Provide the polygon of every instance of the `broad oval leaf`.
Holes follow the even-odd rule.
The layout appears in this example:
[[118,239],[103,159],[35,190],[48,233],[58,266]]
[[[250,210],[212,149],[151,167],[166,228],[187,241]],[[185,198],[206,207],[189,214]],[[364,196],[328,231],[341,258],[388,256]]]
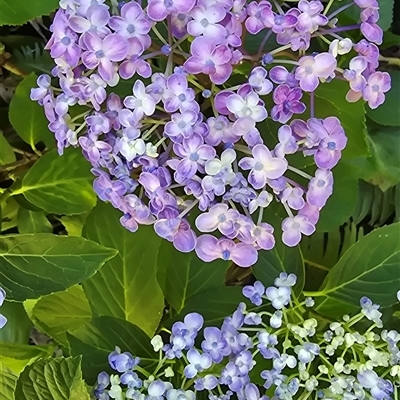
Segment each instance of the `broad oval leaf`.
[[18,379],[15,392],[15,397],[20,399],[39,400],[90,400],[90,396],[88,392],[84,381],[82,377],[81,364],[81,356],[76,357],[61,358],[56,358],[37,361],[31,365],[27,366]]
[[58,0],[34,0],[27,2],[24,0],[0,0],[0,25],[22,25],[30,20],[43,15],[48,15],[58,7]]
[[37,298],[41,296],[65,289],[90,277],[108,260],[116,255],[116,250],[107,248],[86,239],[76,237],[58,236],[46,233],[41,234],[6,236],[2,237],[0,244],[0,273],[1,285],[6,290],[8,300],[20,301]]
[[7,322],[5,326],[0,330],[0,341],[3,342],[26,344],[28,343],[33,324],[26,312],[22,303],[11,301],[6,300],[1,307],[0,312],[2,314],[7,318]]
[[364,296],[371,298],[373,302],[385,307],[393,305],[397,302],[396,293],[400,286],[400,276],[399,272],[400,262],[400,243],[399,239],[400,229],[400,223],[395,223],[371,232],[349,248],[334,267],[329,272],[319,292],[314,295],[321,296],[320,302],[316,309],[328,308],[329,304],[339,301],[354,306],[359,306],[360,298]]
[[44,233],[49,233],[53,232],[53,228],[51,224],[43,211],[34,211],[30,210],[20,207],[18,212],[17,223],[19,233],[23,234]]
[[10,164],[16,161],[16,158],[13,149],[4,136],[3,132],[0,131],[0,166],[3,165]]
[[184,307],[190,298],[215,288],[223,287],[228,262],[220,260],[208,263],[201,261],[194,252],[188,254],[177,251],[172,244],[166,241],[162,241],[158,257],[158,280],[162,288],[165,298],[174,309],[178,312]]
[[96,196],[92,188],[91,183],[93,179],[89,164],[78,149],[68,148],[65,152],[63,156],[59,156],[55,148],[47,153],[37,161],[24,177],[21,188],[14,191],[13,195],[23,194],[29,202],[49,213],[58,214],[80,214],[93,208],[96,203]]
[[66,334],[67,330],[72,330],[77,329],[90,321],[92,316],[89,304],[81,285],[75,285],[66,290],[41,297],[30,311],[30,315],[35,324],[40,330],[48,335],[67,348],[68,346]]
[[222,287],[210,290],[210,291],[200,294],[189,299],[185,307],[181,311],[181,312],[166,322],[165,326],[170,327],[175,321],[182,321],[187,314],[193,312],[197,312],[203,316],[205,326],[220,326],[225,318],[231,315],[237,308],[240,302],[244,302],[247,306],[247,310],[256,312],[267,307],[264,305],[258,307],[249,302],[242,294],[242,288],[238,287],[233,287],[222,286]]
[[25,366],[30,364],[37,360],[50,357],[54,350],[54,346],[51,345],[47,346],[35,346],[0,342],[0,363],[1,363],[16,375],[19,375],[21,371],[25,368]]
[[[20,137],[34,149],[36,144],[41,141],[43,141],[47,144],[54,142],[54,137],[48,128],[48,121],[45,116],[43,109],[38,103],[31,100],[30,97],[30,92],[32,88],[37,86],[36,82],[37,78],[36,74],[32,73],[23,80],[18,86],[12,98],[9,109],[9,118],[12,125]],[[0,14],[3,14],[3,11]]]
[[113,259],[107,262],[101,270],[94,276],[82,284],[94,314],[101,315],[108,315],[124,319],[137,325],[151,336],[155,331],[159,323],[164,305],[164,297],[157,279],[157,258],[161,240],[155,233],[151,227],[143,226],[136,233],[132,233],[120,225],[119,220],[121,212],[115,209],[109,204],[100,202],[89,215],[84,226],[83,236],[105,246],[114,248],[118,250],[118,255]]
[[97,377],[98,373],[104,370],[112,373],[108,361],[108,356],[110,352],[114,351],[115,346],[119,346],[123,352],[128,351],[141,358],[140,366],[150,371],[153,366],[158,362],[158,354],[154,352],[153,348],[150,343],[150,337],[138,327],[127,321],[117,318],[105,316],[95,318],[89,323],[82,327],[66,334],[70,345],[72,355],[83,355],[82,366],[83,375],[89,384],[93,384]]
[[261,281],[266,287],[274,285],[274,280],[278,277],[280,273],[285,272],[288,274],[293,273],[297,276],[297,281],[294,289],[296,294],[299,294],[302,290],[304,286],[305,275],[304,262],[299,246],[293,247],[289,247],[283,244],[283,243],[278,237],[275,246],[271,251],[260,251],[257,263],[252,268],[253,272],[257,279]]
[[0,363],[0,392],[2,395],[2,400],[15,400],[14,393],[18,377],[17,374],[15,374],[9,369],[1,362]]

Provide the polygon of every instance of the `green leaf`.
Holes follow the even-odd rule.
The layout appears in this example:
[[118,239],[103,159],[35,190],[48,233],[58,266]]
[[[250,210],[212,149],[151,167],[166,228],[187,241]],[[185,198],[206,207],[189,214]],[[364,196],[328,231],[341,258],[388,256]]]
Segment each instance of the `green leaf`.
[[[333,309],[334,302],[340,302],[354,306],[359,306],[360,298],[364,296],[371,298],[373,302],[385,307],[393,305],[397,302],[396,293],[400,285],[399,267],[400,263],[400,244],[399,237],[400,223],[395,223],[373,231],[353,245],[347,250],[338,262],[329,272],[317,296],[321,296],[316,311],[331,304]],[[336,310],[343,314],[345,306]]]
[[31,400],[91,400],[84,381],[82,377],[81,364],[82,357],[58,358],[38,361],[27,367],[24,370],[18,379],[15,394],[16,398]]
[[28,365],[39,359],[44,358],[51,356],[54,350],[54,346],[36,346],[17,344],[0,342],[0,363],[2,363],[15,374],[19,375],[26,365]]
[[18,376],[0,362],[0,393],[2,393],[2,400],[15,400],[14,393],[18,377]]
[[391,127],[378,125],[373,123],[368,123],[368,140],[370,147],[372,156],[367,159],[367,163],[364,171],[363,178],[375,185],[379,186],[382,191],[386,191],[390,187],[395,185],[400,182],[400,166],[399,162],[400,156],[400,127]]
[[238,287],[231,287],[223,286],[190,298],[185,306],[178,315],[167,321],[166,326],[169,327],[176,321],[182,321],[187,314],[193,312],[197,312],[203,316],[205,326],[220,326],[225,318],[233,313],[237,308],[240,302],[246,303],[248,311],[255,311],[264,306],[257,307],[249,302],[242,294],[242,288]]
[[50,74],[54,66],[54,61],[51,57],[49,51],[44,49],[44,44],[37,42],[30,46],[28,45],[22,46],[18,49],[15,49],[12,54],[13,56],[12,61],[13,65],[20,69],[28,74],[32,72],[43,74]]
[[34,149],[36,144],[43,140],[46,144],[54,142],[54,137],[48,128],[48,122],[46,118],[42,107],[38,103],[31,100],[30,97],[30,93],[31,89],[37,86],[37,77],[34,73],[30,73],[18,86],[12,98],[9,109],[9,118],[12,125],[20,137]]
[[91,183],[93,179],[89,164],[84,158],[79,150],[71,148],[66,150],[64,156],[60,157],[55,149],[51,150],[37,161],[24,177],[22,183],[22,187],[13,192],[13,195],[24,194],[27,200],[37,206],[49,213],[60,214],[79,214],[89,210],[95,206],[96,202],[96,196],[92,188]]
[[80,285],[75,285],[64,291],[50,294],[39,299],[31,311],[31,316],[35,322],[35,325],[39,326],[42,331],[66,347],[68,347],[66,334],[67,330],[73,330],[79,328],[91,320],[92,315],[88,301]]
[[2,231],[6,231],[17,226],[17,217],[19,206],[17,202],[16,202],[14,198],[10,197],[5,201],[1,202],[0,204],[2,211],[0,214],[2,219],[1,228]]
[[43,15],[48,15],[58,7],[58,0],[34,0],[27,2],[24,0],[15,0],[11,1],[7,0],[0,0],[0,7],[1,11],[0,16],[0,25],[22,25],[30,20]]
[[0,246],[0,274],[1,284],[7,294],[8,299],[18,301],[36,298],[54,292],[63,290],[90,277],[108,260],[115,256],[116,251],[79,237],[58,236],[50,234],[40,233],[41,234],[7,236],[3,237]]
[[334,80],[329,83],[320,84],[315,93],[316,98],[315,105],[315,115],[319,118],[325,118],[331,116],[336,116],[340,121],[345,131],[348,138],[347,146],[343,152],[343,159],[349,159],[368,155],[369,153],[366,141],[365,114],[364,103],[360,101],[355,103],[350,103],[346,101],[345,97],[349,87],[347,82]]
[[108,315],[124,319],[139,326],[150,336],[154,333],[159,323],[164,306],[164,298],[157,280],[157,258],[161,240],[149,226],[142,226],[135,234],[122,227],[119,221],[122,213],[108,204],[100,202],[89,215],[84,226],[83,236],[105,246],[114,248],[118,250],[118,255],[108,262],[104,266],[95,276],[83,283],[84,290],[95,315]]
[[88,213],[83,213],[81,214],[69,216],[65,216],[61,217],[61,221],[65,228],[68,233],[69,236],[82,236],[82,231],[88,215]]
[[141,367],[145,368],[150,371],[150,367],[154,366],[158,360],[158,354],[154,352],[153,347],[151,346],[149,337],[138,327],[125,320],[107,316],[95,318],[89,323],[74,331],[66,333],[70,346],[72,355],[83,355],[82,370],[85,378],[90,385],[96,380],[98,373],[104,370],[110,372],[112,372],[108,363],[108,354],[114,350],[116,346],[120,347],[122,352],[127,351],[141,358]]
[[188,253],[182,253],[176,250],[170,242],[162,241],[158,257],[158,280],[162,288],[165,297],[178,313],[182,309],[190,298],[197,295],[219,287],[223,286],[226,271],[228,264],[222,260],[206,263],[200,260],[194,252]]
[[6,139],[2,131],[0,131],[0,166],[3,165],[10,164],[16,161],[16,158],[11,146]]
[[393,16],[394,0],[379,0],[379,19],[377,23],[384,31],[387,31],[391,26],[393,20]]
[[7,323],[0,331],[0,341],[3,342],[26,344],[29,342],[30,333],[33,325],[24,308],[23,304],[18,302],[12,302],[6,300],[1,307],[0,312],[8,319]]
[[18,212],[17,223],[18,229],[20,234],[39,233],[49,233],[53,232],[53,228],[46,216],[42,211],[35,212],[21,207]]
[[289,247],[283,244],[281,240],[277,238],[275,247],[269,251],[264,250],[260,251],[257,263],[252,268],[255,277],[263,283],[267,287],[274,284],[274,280],[278,277],[280,273],[285,272],[288,274],[293,273],[297,276],[297,280],[295,288],[295,293],[298,294],[302,291],[304,284],[305,274],[303,258],[299,246],[293,247]]
[[400,71],[391,70],[393,71],[389,71],[391,78],[391,89],[385,94],[386,98],[384,103],[377,108],[373,109],[367,108],[367,116],[380,125],[395,126],[400,127],[400,113],[395,111],[392,107],[398,103],[400,90]]
[[316,226],[317,230],[321,232],[329,232],[346,222],[353,213],[357,203],[358,198],[357,179],[353,176],[356,174],[352,172],[353,168],[350,164],[349,166],[343,159],[333,170],[334,181],[333,188],[333,193],[320,213],[320,218]]

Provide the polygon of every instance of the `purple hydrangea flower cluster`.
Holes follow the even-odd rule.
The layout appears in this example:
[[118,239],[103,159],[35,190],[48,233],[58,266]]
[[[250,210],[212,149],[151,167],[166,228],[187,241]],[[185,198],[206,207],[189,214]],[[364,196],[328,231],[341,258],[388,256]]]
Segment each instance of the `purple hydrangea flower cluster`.
[[[291,292],[298,278],[293,274],[281,273],[272,286],[267,288],[259,281],[243,288],[243,295],[259,308],[249,311],[244,303],[240,303],[235,312],[224,320],[221,327],[209,326],[204,327],[204,318],[198,313],[187,314],[183,320],[173,324],[169,339],[164,345],[162,336],[157,335],[151,340],[154,350],[160,354],[160,361],[153,372],[136,368],[141,361],[128,353],[121,353],[120,348],[110,354],[109,361],[111,368],[123,375],[108,375],[105,371],[99,374],[94,393],[97,399],[104,400],[125,398],[147,400],[194,400],[197,393],[206,392],[209,400],[227,400],[235,398],[239,400],[285,400],[315,398],[322,399],[368,399],[382,400],[397,399],[400,389],[400,333],[394,330],[374,330],[382,327],[381,314],[378,306],[366,297],[361,299],[361,312],[351,317],[347,315],[338,321],[327,324],[309,316],[309,308],[313,306],[314,300],[308,297],[301,301]],[[373,324],[361,333],[356,329],[356,325],[367,318]],[[262,363],[269,368],[256,373],[256,363]],[[262,385],[256,385],[253,380],[261,381]],[[174,386],[167,379],[173,377]]]
[[[32,89],[31,98],[43,106],[60,153],[68,146],[80,147],[93,168],[95,190],[101,200],[109,202],[122,213],[120,223],[134,233],[141,224],[153,225],[157,234],[169,241],[181,252],[196,251],[199,258],[207,262],[220,258],[247,267],[256,263],[259,250],[271,250],[275,244],[274,229],[267,221],[267,209],[274,200],[284,207],[287,216],[282,222],[282,240],[288,246],[296,246],[304,235],[312,235],[321,211],[333,190],[332,168],[337,164],[348,140],[339,120],[333,116],[323,119],[314,116],[314,92],[320,84],[338,77],[349,82],[348,101],[364,98],[373,109],[383,102],[390,85],[388,73],[377,71],[379,53],[376,45],[364,39],[357,43],[339,35],[355,27],[336,27],[338,10],[328,15],[331,2],[325,8],[319,0],[300,0],[296,7],[280,6],[276,1],[210,0],[149,0],[146,7],[135,1],[122,2],[111,10],[103,0],[70,0],[61,2],[52,26],[52,36],[47,47],[56,64],[52,76],[58,79],[60,89],[53,87],[51,76],[43,75],[38,78],[38,88]],[[376,21],[378,7],[375,0],[356,0],[362,11],[361,29],[367,39],[379,43]],[[299,153],[314,160],[317,168],[309,174],[290,165],[291,157]],[[257,54],[251,56],[246,49],[245,34],[260,34],[265,35]],[[306,55],[312,39],[322,36],[330,43],[328,51]],[[280,124],[276,142],[271,145],[265,132],[267,118]],[[115,94],[120,81],[132,78],[132,93],[124,98]],[[350,61],[347,69],[338,68],[338,60],[352,49],[359,54]],[[278,47],[264,55],[264,44],[272,35]],[[201,213],[191,225],[187,216]],[[231,76],[241,83],[235,86],[228,84]],[[299,118],[307,109],[311,117],[305,120]],[[163,36],[159,30],[166,28],[169,34]],[[268,97],[272,100],[272,108],[266,106]],[[287,55],[288,48],[292,51],[290,60]],[[243,65],[251,71],[244,74]]]

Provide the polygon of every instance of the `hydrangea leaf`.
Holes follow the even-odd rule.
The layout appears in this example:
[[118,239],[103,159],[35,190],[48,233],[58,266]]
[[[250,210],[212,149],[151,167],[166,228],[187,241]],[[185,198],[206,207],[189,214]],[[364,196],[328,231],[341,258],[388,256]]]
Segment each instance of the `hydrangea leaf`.
[[77,329],[90,321],[92,315],[88,301],[84,293],[81,285],[75,285],[64,291],[55,293],[40,298],[33,307],[30,313],[31,318],[40,329],[59,343],[67,347],[68,345],[66,334],[67,330]]
[[391,81],[391,89],[385,95],[385,102],[377,108],[373,110],[367,107],[367,116],[380,125],[395,126],[400,127],[400,112],[396,112],[393,108],[395,104],[398,104],[400,89],[400,71],[390,71]]
[[33,0],[29,2],[22,0],[15,0],[11,1],[7,0],[0,0],[0,7],[1,11],[0,16],[0,25],[22,25],[30,20],[43,15],[48,15],[58,7],[58,0]]
[[0,166],[3,165],[10,164],[17,160],[11,146],[8,142],[4,136],[3,132],[0,131]]
[[107,248],[83,238],[75,237],[58,236],[50,234],[33,234],[6,236],[2,238],[0,249],[0,266],[1,284],[5,291],[9,300],[20,301],[37,298],[50,293],[63,290],[90,277],[108,260],[116,255],[116,250]]
[[150,337],[138,327],[127,321],[118,318],[106,316],[102,316],[96,318],[79,329],[67,333],[68,341],[70,345],[72,355],[82,355],[82,369],[84,377],[88,384],[93,384],[96,379],[99,372],[104,371],[112,372],[108,363],[108,356],[110,352],[114,351],[115,346],[119,346],[123,352],[128,351],[134,355],[141,358],[140,366],[144,368],[155,366],[158,361],[158,354],[154,352],[153,348],[150,343]]
[[17,223],[19,233],[23,234],[36,233],[49,233],[53,232],[53,228],[51,224],[47,218],[44,212],[40,211],[34,211],[30,210],[20,207],[18,212]]
[[24,344],[28,343],[33,324],[26,312],[22,303],[12,301],[8,301],[7,298],[1,307],[0,313],[6,317],[7,321],[6,325],[0,330],[0,342],[17,343]]
[[153,335],[159,323],[164,306],[164,297],[160,286],[157,280],[157,263],[159,248],[161,240],[154,232],[152,227],[141,226],[137,233],[130,232],[118,223],[122,213],[108,204],[100,202],[88,216],[83,232],[83,236],[105,246],[114,248],[118,250],[118,255],[107,263],[97,274],[83,284],[85,292],[95,314],[102,315],[108,315],[124,319],[137,325],[146,332],[149,336]]
[[75,149],[67,149],[61,158],[55,149],[43,156],[32,166],[23,179],[21,187],[13,192],[13,195],[23,194],[28,201],[49,213],[58,214],[79,214],[89,210],[95,206],[96,202],[96,197],[91,185],[93,177],[90,171],[89,164],[84,158],[79,150]]
[[77,357],[57,358],[38,361],[26,367],[18,379],[15,392],[16,398],[21,398],[32,400],[89,400],[90,396],[87,390],[84,380],[82,379],[81,362],[82,357],[78,356]]
[[54,350],[54,346],[35,346],[18,344],[12,343],[0,342],[0,346],[1,350],[0,355],[0,362],[12,372],[15,374],[19,375],[26,365],[28,365],[39,359],[46,358],[51,356]]
[[279,276],[280,273],[284,272],[288,274],[293,273],[297,276],[297,280],[294,291],[297,295],[302,291],[304,284],[305,274],[303,258],[299,246],[293,247],[289,247],[283,244],[280,238],[276,238],[277,241],[275,246],[272,250],[268,251],[263,250],[259,252],[258,262],[252,267],[253,272],[257,279],[263,283],[267,287],[273,285],[275,278]]
[[225,274],[228,266],[227,262],[220,260],[206,263],[199,259],[194,252],[188,253],[182,253],[176,250],[171,243],[164,241],[161,244],[158,259],[158,269],[157,276],[165,297],[177,312],[181,311],[191,297],[201,294],[215,288],[221,287],[224,283]]
[[13,400],[15,399],[14,394],[15,387],[17,382],[18,376],[15,374],[2,363],[0,361],[0,392],[2,395],[2,399],[5,400]]
[[[319,297],[316,310],[334,310],[333,305],[339,302],[352,307],[357,307],[361,297],[366,296],[371,298],[373,302],[385,307],[393,305],[397,302],[396,293],[400,285],[400,275],[398,271],[400,263],[400,243],[399,239],[400,223],[395,223],[388,226],[374,230],[349,248],[334,267],[332,267],[325,279],[319,292],[313,294]],[[345,306],[336,308],[336,312],[344,313]]]
[[[37,75],[31,72],[18,86],[12,98],[9,109],[9,118],[12,125],[20,137],[34,149],[36,144],[41,141],[44,141],[49,147],[54,141],[54,137],[48,128],[48,122],[45,116],[43,109],[38,103],[31,100],[30,97],[30,92],[32,88],[36,86]],[[23,115],[21,114],[23,109]]]

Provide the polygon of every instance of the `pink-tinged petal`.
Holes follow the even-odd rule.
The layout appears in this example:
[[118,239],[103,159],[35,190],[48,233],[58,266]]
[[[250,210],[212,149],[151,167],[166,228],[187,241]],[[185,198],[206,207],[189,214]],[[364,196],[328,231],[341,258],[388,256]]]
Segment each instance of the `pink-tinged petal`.
[[100,60],[100,62],[98,68],[99,75],[107,82],[112,80],[113,77],[115,72],[115,68],[113,64],[110,60],[104,58]]
[[325,169],[332,168],[337,164],[340,159],[341,155],[340,151],[324,149],[323,150],[319,150],[315,153],[314,157],[317,167]]
[[210,80],[214,83],[219,85],[224,83],[228,80],[232,73],[233,69],[231,64],[228,63],[226,64],[216,66],[216,70],[214,73],[210,74]]
[[351,102],[356,102],[362,98],[362,92],[356,92],[352,90],[349,90],[346,95],[346,99],[347,101],[353,103]]
[[364,76],[360,75],[350,81],[350,87],[353,91],[360,92],[364,89],[367,83],[367,82]]
[[242,243],[238,243],[232,251],[231,250],[230,258],[234,263],[241,267],[249,267],[257,262],[258,256],[257,250],[251,245]]
[[77,15],[76,15],[69,18],[69,25],[74,31],[78,33],[82,33],[87,31],[91,28],[91,24],[90,23],[87,19]]
[[115,16],[111,17],[108,23],[109,27],[115,31],[121,31],[125,28],[127,24],[124,18],[123,18],[119,16]]
[[[182,229],[180,228],[178,232],[175,236],[173,240],[173,244],[175,248],[181,252],[186,253],[187,253],[195,249],[196,245],[196,239],[197,239],[195,234],[189,227],[186,229]],[[182,222],[181,225],[182,227]]]
[[219,258],[221,258],[221,252],[217,245],[218,245],[218,239],[213,236],[209,235],[203,235],[199,237],[198,236],[195,251],[198,257],[202,260],[206,262],[210,262]]
[[109,60],[114,62],[121,61],[128,55],[129,44],[127,40],[118,34],[114,33],[109,35],[104,39],[103,46],[104,51],[105,55]]
[[254,35],[258,33],[263,29],[264,29],[264,25],[260,22],[258,18],[253,17],[249,17],[245,22],[245,26],[248,32]]
[[317,77],[315,75],[312,74],[308,75],[307,75],[300,79],[300,88],[306,92],[313,92],[318,87],[319,81]]
[[214,148],[210,146],[206,145],[203,145],[198,148],[198,154],[202,160],[208,160],[212,159],[216,156],[216,152]]
[[178,163],[177,168],[177,172],[183,179],[183,181],[190,179],[196,174],[197,170],[197,163],[189,160],[190,159],[183,159]]
[[200,59],[193,57],[189,57],[184,64],[184,67],[187,72],[191,74],[198,74],[202,72],[203,68],[203,66]]
[[264,187],[265,186],[267,182],[267,178],[264,172],[265,171],[257,171],[253,169],[250,173],[248,179],[249,183],[256,189],[260,189]]
[[361,24],[361,30],[363,34],[366,39],[379,45],[382,44],[383,40],[383,32],[381,28],[376,24],[372,24],[365,22]]
[[216,95],[214,100],[216,109],[219,113],[224,115],[228,115],[231,113],[227,107],[227,100],[230,96],[234,94],[232,91],[225,90],[227,91],[222,91],[220,92]]
[[273,158],[272,157],[270,150],[264,145],[256,145],[252,150],[253,157],[258,161],[264,163],[271,162],[269,161]]
[[204,233],[212,232],[216,230],[218,226],[219,222],[218,220],[218,216],[213,215],[212,213],[205,213],[198,216],[195,222],[195,224],[198,230]]
[[291,111],[296,114],[303,114],[301,113],[305,112],[306,108],[305,104],[301,102],[295,101],[294,101],[291,106]]
[[270,79],[275,83],[280,84],[284,84],[286,81],[289,73],[285,67],[279,66],[275,66],[270,70],[269,75]]
[[97,51],[102,49],[103,42],[101,38],[97,35],[93,33],[89,32],[86,33],[83,38],[84,44],[88,50]]
[[314,233],[316,229],[315,226],[308,221],[307,217],[301,217],[299,218],[304,218],[304,220],[301,225],[301,232],[305,235],[309,236]]
[[82,53],[82,61],[85,66],[89,69],[93,69],[97,67],[99,63],[99,59],[96,57],[94,52],[89,51]]
[[287,98],[290,91],[290,90],[289,86],[285,85],[280,85],[274,90],[273,95],[273,99],[274,103],[278,104],[282,104]]
[[174,2],[173,3],[175,8],[181,13],[187,13],[192,10],[196,2],[196,0],[174,0]]
[[157,1],[153,1],[149,2],[147,9],[148,16],[153,20],[156,21],[160,21],[164,20],[169,13],[169,11],[165,6],[163,1],[161,1],[155,0]]
[[290,247],[293,247],[300,243],[301,238],[301,234],[299,230],[291,228],[290,229],[284,230],[282,236],[282,240],[284,244]]
[[100,5],[90,6],[86,14],[87,17],[91,23],[93,25],[97,27],[104,27],[108,22],[110,18],[110,15],[108,10],[108,6],[102,5]]
[[313,71],[315,75],[321,78],[328,78],[334,71],[337,65],[337,61],[333,55],[329,53],[325,52],[327,53],[321,53],[316,56],[315,57],[315,63],[313,67]]
[[137,60],[136,65],[137,63],[137,73],[144,78],[149,78],[152,74],[152,70],[150,65],[148,62],[141,60]]
[[133,21],[137,19],[137,17],[143,13],[141,6],[137,3],[133,1],[130,2],[125,4],[124,4],[122,8],[121,9],[121,15],[128,21]]
[[241,159],[238,164],[240,168],[241,168],[244,170],[249,170],[253,168],[256,162],[253,158],[247,157],[245,157]]
[[187,30],[189,34],[195,37],[197,37],[203,34],[204,30],[204,28],[201,24],[200,22],[191,20],[187,25]]
[[136,72],[136,67],[134,62],[127,60],[120,65],[119,69],[119,73],[122,79],[130,79]]
[[214,25],[209,25],[204,31],[204,37],[216,38],[221,39],[225,37],[226,35],[226,29],[221,25],[218,24]]
[[201,60],[205,60],[209,59],[212,53],[216,46],[216,42],[210,38],[200,37],[196,37],[193,41],[190,48],[191,54],[195,57],[200,59]]

